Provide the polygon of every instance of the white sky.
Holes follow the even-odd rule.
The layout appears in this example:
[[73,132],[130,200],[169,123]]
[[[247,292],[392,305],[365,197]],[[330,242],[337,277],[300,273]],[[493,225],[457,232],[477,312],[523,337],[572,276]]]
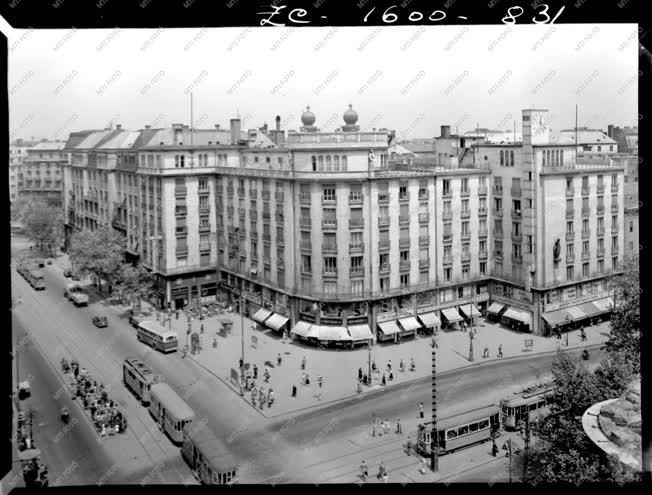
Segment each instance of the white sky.
[[317,117],[316,126],[329,131],[343,124],[341,116],[351,102],[358,113],[361,129],[385,127],[396,130],[400,138],[437,136],[442,124],[458,125],[460,133],[479,126],[512,130],[514,120],[519,121],[522,107],[549,108],[553,130],[574,126],[576,102],[579,106],[579,125],[606,129],[607,124],[637,125],[638,45],[636,25],[427,26],[307,28],[251,28],[128,30],[12,30],[2,21],[9,40],[9,93],[11,138],[67,138],[70,131],[105,127],[110,120],[131,129],[190,121],[188,87],[193,85],[195,126],[204,128],[219,124],[226,127],[239,110],[245,127],[274,126],[274,116],[281,115],[284,129],[299,129],[301,113],[308,103]]

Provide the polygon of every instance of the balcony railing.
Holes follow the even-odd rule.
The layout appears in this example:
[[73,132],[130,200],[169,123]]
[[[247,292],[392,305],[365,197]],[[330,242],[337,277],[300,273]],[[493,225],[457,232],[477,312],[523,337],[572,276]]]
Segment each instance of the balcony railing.
[[322,228],[325,229],[336,229],[337,227],[337,220],[335,219],[322,219]]
[[611,212],[613,213],[618,212],[618,205],[612,203],[611,206]]
[[599,194],[603,194],[605,189],[605,188],[604,184],[598,184],[597,187],[597,193]]
[[517,219],[521,219],[522,217],[522,211],[520,210],[512,210],[512,218]]
[[452,190],[450,189],[446,190],[443,190],[442,196],[445,198],[449,198],[452,197]]
[[210,243],[200,243],[199,248],[199,250],[203,252],[210,251]]
[[300,242],[300,249],[305,250],[312,250],[312,241],[302,240]]
[[227,189],[227,195],[232,196],[233,196],[234,190],[233,186],[227,186],[226,191]]
[[462,232],[461,235],[461,239],[464,240],[470,239],[471,235],[470,231],[466,231],[468,232]]
[[611,232],[613,233],[617,233],[618,231],[618,225],[616,224],[612,224],[611,227]]
[[452,219],[453,213],[452,215],[452,211],[448,210],[449,211],[443,211],[442,216],[443,220],[448,220]]
[[389,265],[388,263],[384,263],[379,265],[379,274],[385,274],[389,273],[390,269]]
[[418,195],[419,199],[428,199],[429,197],[429,191],[426,189],[420,189]]
[[387,193],[378,193],[378,203],[388,203],[389,201],[389,194]]
[[504,234],[503,235],[503,230],[499,230],[495,228],[493,230],[493,235],[494,237],[498,237],[502,238]]
[[470,210],[462,210],[460,216],[461,214],[461,218],[469,218],[470,216]]
[[486,229],[480,229],[478,232],[478,236],[481,237],[487,237],[488,235],[488,230]]
[[488,214],[487,209],[486,207],[480,207],[478,210],[478,215],[481,216],[486,216]]
[[493,191],[495,195],[502,195],[503,191],[503,186],[501,185],[494,185],[494,191]]
[[237,193],[239,196],[243,196],[245,195],[245,191],[244,188],[238,187],[237,192]]
[[566,240],[569,241],[573,241],[575,237],[575,233],[574,231],[568,232],[567,230],[566,235]]
[[177,207],[175,211],[175,216],[178,217],[183,217],[187,215],[187,211],[184,207],[183,209]]
[[409,192],[402,195],[399,195],[399,202],[409,202],[410,196]]
[[383,240],[385,239],[381,239],[380,241],[379,239],[379,249],[389,249],[390,245],[390,241],[389,239]]
[[478,191],[478,195],[480,196],[484,196],[487,195],[488,190],[487,187],[479,187]]
[[496,216],[501,216],[502,218],[503,213],[503,209],[501,208],[494,208],[493,210],[493,214]]
[[567,188],[566,191],[566,197],[574,197],[575,192],[574,188]]
[[263,200],[269,201],[270,197],[270,191],[268,190],[263,190],[262,192],[262,196]]
[[409,224],[410,217],[407,215],[400,215],[399,218],[399,224]]
[[522,195],[522,189],[520,188],[513,188],[512,186],[511,191],[511,196],[514,197],[521,197]]
[[349,203],[352,204],[362,204],[363,202],[363,195],[359,193],[355,194],[350,193],[349,196]]
[[574,254],[574,253],[570,252],[572,253],[567,253],[566,258],[566,262],[569,263],[573,263],[575,259]]
[[466,197],[470,196],[470,190],[467,188],[466,190],[462,189],[460,192],[460,194],[462,197]]
[[590,237],[590,229],[583,229],[581,233],[582,238],[586,238]]
[[451,233],[444,233],[443,236],[443,240],[444,242],[449,241],[449,242],[452,241],[453,237],[453,234]]
[[613,185],[612,183],[611,188],[611,192],[614,193],[618,192],[618,185]]
[[430,266],[430,260],[428,259],[420,259],[419,262],[419,268],[421,269],[426,268]]
[[304,217],[300,217],[300,221],[299,219],[300,226],[309,227],[311,226],[311,219],[309,218]]
[[584,261],[588,261],[590,258],[590,253],[588,252],[583,251],[582,254],[582,260]]
[[517,256],[513,254],[511,258],[513,263],[522,263],[522,256]]
[[263,233],[262,236],[263,241],[271,242],[271,235],[268,233]]
[[276,191],[278,192],[275,192],[275,198],[277,202],[283,202],[284,200],[284,193],[280,191]]
[[583,218],[591,216],[590,215],[590,209],[588,208],[583,207],[582,210],[582,216]]
[[590,190],[588,186],[584,187],[582,187],[581,190],[582,196],[588,196],[590,192]]
[[399,247],[409,247],[410,245],[410,238],[399,238]]
[[567,219],[571,219],[575,217],[574,216],[575,213],[573,208],[567,208],[566,211],[566,217]]
[[597,251],[597,256],[600,257],[604,257],[605,253],[605,249],[603,248],[598,248]]
[[337,245],[335,244],[331,245],[327,244],[324,244],[322,247],[322,251],[325,253],[332,253],[337,252]]
[[511,237],[514,242],[521,242],[522,240],[522,235],[523,234],[511,232]]
[[470,261],[471,257],[471,256],[470,252],[462,252],[461,256],[461,260],[464,261]]
[[250,198],[257,198],[257,189],[251,189],[250,188],[249,193]]
[[402,260],[399,263],[399,269],[402,271],[409,271],[410,267],[410,261]]
[[203,184],[205,185],[200,184],[198,187],[198,193],[204,193],[204,194],[209,192],[209,188],[208,184]]
[[364,251],[364,244],[363,242],[360,242],[356,243],[350,243],[349,246],[349,251],[352,252]]
[[424,223],[429,221],[429,213],[419,213],[419,221],[420,223]]
[[379,217],[378,221],[379,227],[388,226],[390,221],[389,222],[389,217]]
[[615,255],[617,255],[619,251],[618,245],[612,245],[611,248],[611,252],[612,256]]
[[597,230],[597,235],[600,236],[604,236],[605,232],[605,231],[604,227],[598,227]]
[[419,238],[419,244],[422,245],[428,245],[430,240],[430,239],[429,235],[420,235]]
[[604,212],[605,209],[604,204],[598,204],[597,207],[597,211],[599,214]]
[[479,259],[486,259],[488,257],[488,253],[485,249],[484,251],[480,251],[478,255]]
[[443,257],[443,264],[446,265],[452,264],[453,258],[452,260],[452,255],[446,255],[446,253]]
[[186,196],[187,194],[187,188],[185,187],[175,187],[175,196]]
[[364,226],[364,219],[349,219],[349,227],[350,229],[359,228],[363,228]]
[[331,197],[325,198],[327,197],[322,196],[322,203],[325,204],[335,204],[337,201],[337,199],[335,195],[334,195]]
[[351,267],[350,270],[350,275],[352,276],[356,276],[363,275],[364,273],[364,267]]

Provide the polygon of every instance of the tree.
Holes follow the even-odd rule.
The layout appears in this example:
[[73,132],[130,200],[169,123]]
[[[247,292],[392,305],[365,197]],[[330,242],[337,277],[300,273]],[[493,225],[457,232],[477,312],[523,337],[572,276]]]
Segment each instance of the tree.
[[613,278],[611,284],[614,291],[614,300],[617,305],[612,312],[610,337],[606,344],[606,350],[612,355],[620,355],[624,361],[632,364],[634,373],[640,373],[640,340],[641,336],[640,317],[640,296],[639,257],[637,255],[625,259],[623,274]]
[[70,259],[75,273],[82,276],[93,275],[98,278],[101,292],[103,280],[112,285],[118,270],[123,263],[125,244],[124,237],[104,224],[94,231],[83,231],[74,233],[71,240]]
[[51,257],[53,248],[61,244],[63,237],[63,214],[60,208],[55,208],[40,200],[33,200],[24,203],[19,216],[22,220],[27,237],[38,245],[41,250],[47,250]]
[[139,308],[141,303],[142,299],[148,299],[153,296],[158,295],[159,291],[156,281],[155,276],[142,265],[135,266],[128,263],[124,263],[116,270],[115,279],[115,287],[118,291],[122,299],[128,299],[131,303],[136,302]]

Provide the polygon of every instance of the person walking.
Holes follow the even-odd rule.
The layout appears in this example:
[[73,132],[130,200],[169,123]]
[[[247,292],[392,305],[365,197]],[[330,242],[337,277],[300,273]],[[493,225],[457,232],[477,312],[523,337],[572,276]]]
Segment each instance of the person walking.
[[301,376],[301,384],[304,385],[305,385],[306,381],[306,375],[305,371],[302,371]]
[[258,378],[258,368],[256,364],[254,364],[253,369],[253,378],[256,379]]
[[255,402],[257,391],[256,387],[253,387],[251,390],[251,400],[254,405],[255,405]]
[[489,358],[489,347],[487,346],[484,347],[483,358]]
[[378,476],[377,474],[377,479],[380,479],[384,477],[386,473],[386,470],[383,462],[381,460],[379,467]]
[[268,408],[269,407],[270,409],[274,401],[274,398],[272,389],[270,386],[270,388],[267,395]]
[[392,381],[394,378],[393,372],[391,370],[389,373],[388,379],[389,377],[389,381]]
[[265,367],[264,378],[265,378],[265,382],[268,383],[271,376],[271,373],[268,367]]
[[410,365],[410,369],[413,373],[416,369],[414,358],[411,358]]
[[296,385],[293,385],[292,388],[291,396],[292,398],[296,398],[297,394],[297,389]]
[[385,386],[386,384],[386,378],[384,373],[382,376],[382,385]]
[[398,434],[402,434],[402,427],[400,422],[400,418],[397,418],[396,429],[396,433]]
[[581,341],[586,341],[587,339],[586,334],[584,328],[585,327],[581,327]]
[[410,439],[409,436],[407,440],[406,447],[407,455],[410,456],[411,456],[412,444]]
[[498,348],[498,357],[501,358],[503,357],[502,346],[503,345],[499,345]]
[[388,372],[392,370],[392,365],[391,360],[392,359],[388,360],[387,366],[387,370]]
[[301,369],[305,371],[306,367],[307,361],[305,356],[303,356],[301,363]]
[[366,463],[365,460],[363,460],[360,467],[361,471],[361,475],[362,479],[366,481],[366,480],[368,476],[368,468]]
[[404,372],[405,370],[405,366],[403,358],[401,358],[400,361],[399,366],[399,370],[400,372]]
[[277,365],[280,366],[281,366],[282,362],[282,358],[280,353],[278,353],[277,356]]
[[317,378],[318,385],[321,390],[323,383],[323,377],[320,375],[318,375]]
[[492,456],[495,457],[496,457],[499,451],[499,450],[495,442],[495,440],[496,439],[492,440]]
[[362,368],[359,368],[358,373],[358,379],[361,380],[363,379],[363,373]]
[[419,416],[420,418],[424,418],[423,402],[421,402],[419,406]]

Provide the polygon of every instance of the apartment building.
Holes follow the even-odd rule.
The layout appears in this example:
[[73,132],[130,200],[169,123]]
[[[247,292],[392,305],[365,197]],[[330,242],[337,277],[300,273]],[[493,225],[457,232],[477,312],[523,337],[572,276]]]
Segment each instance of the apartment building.
[[466,155],[461,164],[474,161],[476,166],[489,166],[493,183],[493,201],[491,219],[493,235],[491,278],[491,299],[505,307],[514,309],[513,318],[527,324],[535,334],[545,334],[560,321],[555,320],[559,310],[573,307],[578,320],[583,313],[577,308],[590,301],[609,302],[608,276],[620,270],[624,244],[624,167],[614,161],[596,160],[579,156],[574,141],[568,143],[551,135],[546,110],[525,109],[522,115],[522,141],[511,144],[477,143],[474,152]]
[[[16,197],[40,199],[53,206],[61,206],[63,192],[62,171],[69,158],[64,149],[65,141],[51,141],[43,140],[30,147],[17,146],[16,155],[17,162],[14,168]],[[18,162],[18,156],[22,156],[22,162]]]
[[[27,150],[34,146],[38,142],[33,140],[29,141],[21,139],[17,139],[10,144],[9,177],[10,202],[13,202],[18,196],[19,182],[21,189],[24,185],[24,180],[25,174],[23,168],[23,163],[27,155]],[[22,179],[18,181],[20,175]]]

